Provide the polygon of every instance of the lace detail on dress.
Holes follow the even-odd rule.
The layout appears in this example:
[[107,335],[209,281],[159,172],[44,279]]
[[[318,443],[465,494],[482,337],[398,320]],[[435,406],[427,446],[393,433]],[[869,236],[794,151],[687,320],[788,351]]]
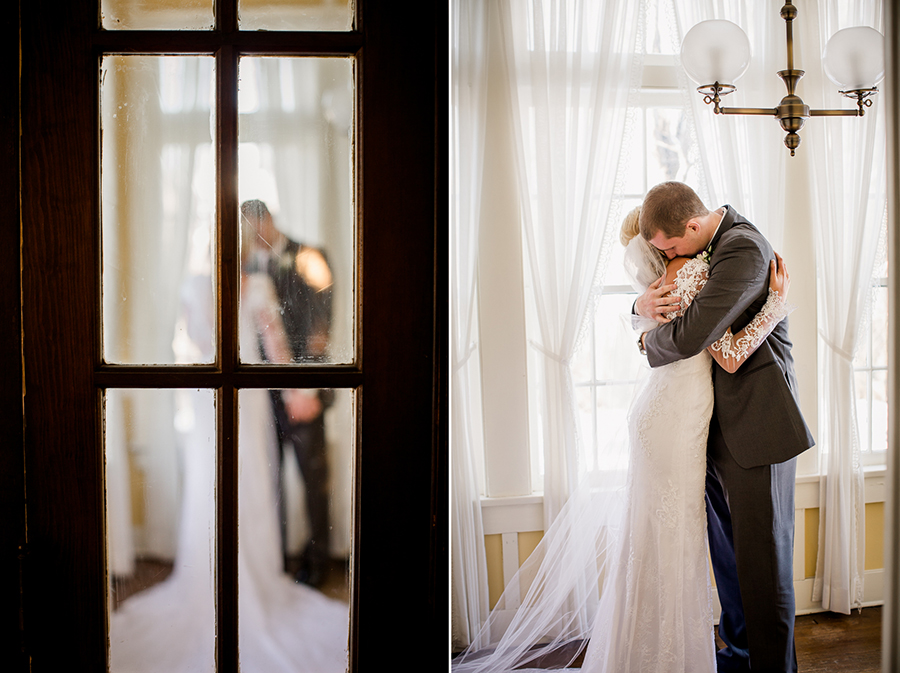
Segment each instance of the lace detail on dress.
[[678,311],[667,313],[666,318],[671,319],[681,316],[696,296],[705,285],[708,279],[709,265],[700,255],[688,261],[679,269],[673,282],[676,286],[676,290],[672,294],[677,293],[681,298],[681,306]]
[[743,335],[735,339],[729,327],[723,336],[710,347],[714,350],[721,353],[724,357],[739,361],[746,360],[770,334],[776,325],[792,311],[778,291],[770,289],[766,303],[755,317],[743,330]]
[[657,389],[655,398],[641,413],[634,416],[629,411],[628,420],[630,427],[636,427],[639,440],[639,446],[645,457],[652,458],[652,454],[650,449],[653,445],[651,438],[647,433],[654,427],[656,418],[664,407],[665,393],[667,387],[666,383],[659,381],[656,386]]
[[661,506],[657,510],[657,515],[663,525],[672,530],[678,529],[680,523],[678,506],[679,504],[679,497],[678,489],[670,478],[666,485],[659,492]]

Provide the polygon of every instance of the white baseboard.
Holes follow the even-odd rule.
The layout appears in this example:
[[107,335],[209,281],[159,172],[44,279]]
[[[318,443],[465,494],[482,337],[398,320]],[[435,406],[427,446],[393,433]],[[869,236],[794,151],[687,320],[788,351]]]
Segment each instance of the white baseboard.
[[[812,595],[814,579],[808,578],[794,581],[795,595],[795,615],[804,615],[825,612],[820,601],[812,601]],[[864,575],[864,593],[862,607],[872,607],[884,604],[884,569],[866,571]],[[718,597],[714,591],[714,622],[718,624],[721,608]]]
[[[884,604],[884,569],[864,571],[864,586],[862,607],[872,607]],[[821,601],[812,601],[812,594],[814,578],[801,579],[794,582],[795,589],[796,615],[810,614],[827,611],[822,608]]]

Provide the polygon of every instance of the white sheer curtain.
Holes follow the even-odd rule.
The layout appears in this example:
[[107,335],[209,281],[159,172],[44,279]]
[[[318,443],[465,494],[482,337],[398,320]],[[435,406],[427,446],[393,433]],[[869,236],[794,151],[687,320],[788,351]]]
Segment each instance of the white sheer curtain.
[[[821,420],[819,441],[821,462],[819,546],[813,600],[821,600],[825,609],[848,614],[863,601],[865,509],[864,486],[855,401],[853,356],[864,328],[864,318],[871,293],[871,279],[886,215],[886,173],[883,99],[878,99],[862,118],[816,119],[806,125],[803,132],[813,163],[813,217],[818,270],[820,387]],[[804,23],[799,43],[809,82],[807,103],[817,108],[851,107],[852,103],[838,94],[834,85],[823,75],[820,56],[829,37],[841,29],[862,24],[882,31],[882,3],[878,1],[851,3],[828,0],[817,4],[816,20]]]
[[[706,104],[679,64],[677,69],[679,81],[694,118],[702,167],[699,193],[709,208],[716,208],[727,203],[749,219],[764,233],[776,249],[781,249],[784,214],[784,184],[785,162],[789,154],[782,141],[783,133],[779,125],[770,117],[727,115],[715,115],[712,106]],[[722,101],[723,105],[731,107],[772,107],[786,94],[783,82],[774,73],[785,68],[785,25],[773,3],[754,0],[729,1],[711,0],[661,0],[674,15],[679,44],[689,29],[702,20],[727,19],[740,26],[750,39],[752,58],[751,67],[737,83],[737,90]]]
[[544,464],[544,503],[545,529],[552,523],[579,481],[573,389],[570,365],[598,279],[602,277],[605,246],[617,238],[620,216],[620,166],[626,134],[629,94],[639,87],[642,52],[638,39],[645,4],[608,0],[503,0],[499,5],[513,101],[512,119],[517,148],[519,192],[522,196],[523,229],[536,325],[528,325],[530,343],[541,355],[543,366],[529,373],[529,383],[539,391],[540,441]]
[[[209,130],[212,59],[207,57],[106,56],[104,58],[104,84],[102,92],[103,164],[117,169],[103,171],[102,196],[104,255],[104,311],[105,357],[115,362],[156,362],[160,363],[211,362],[210,358],[183,357],[184,329],[179,319],[180,295],[188,270],[192,236],[204,235],[209,238],[215,182],[198,174],[198,167],[212,167],[212,144]],[[178,454],[181,438],[172,419],[177,405],[175,392],[126,390],[106,396],[106,436],[108,543],[111,577],[129,577],[134,571],[136,557],[172,558],[176,555],[180,476]],[[137,469],[148,498],[135,524],[132,507],[134,481],[131,472]],[[130,105],[129,125],[122,125],[116,111]],[[133,197],[131,186],[141,182],[141,197]],[[214,335],[206,334],[210,345]]]
[[474,320],[475,277],[484,147],[487,73],[488,0],[459,0],[453,3],[452,33],[451,166],[451,347],[452,367],[451,390],[452,423],[451,450],[452,489],[451,568],[452,646],[460,649],[472,643],[488,615],[487,573],[483,531],[470,399],[478,378],[469,376],[470,364],[476,351]]

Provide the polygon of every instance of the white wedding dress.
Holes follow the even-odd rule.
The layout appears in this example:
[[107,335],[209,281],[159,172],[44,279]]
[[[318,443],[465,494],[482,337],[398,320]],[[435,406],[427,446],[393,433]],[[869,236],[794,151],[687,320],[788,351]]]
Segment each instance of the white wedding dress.
[[[711,580],[707,557],[705,491],[707,437],[713,408],[712,359],[705,350],[695,356],[653,369],[633,399],[628,419],[630,458],[623,534],[609,581],[605,584],[582,672],[711,673],[716,672]],[[704,284],[708,265],[699,258],[689,260],[679,271],[675,281],[686,308]]]
[[[507,589],[472,646],[452,662],[453,673],[494,673],[537,670],[526,668],[554,651],[571,663],[585,639],[589,644],[579,673],[716,673],[711,576],[707,552],[705,490],[707,437],[713,408],[712,357],[705,350],[696,356],[653,369],[638,385],[628,415],[628,467],[624,487],[609,479],[581,484],[548,530],[536,551]],[[776,294],[743,333],[732,337],[730,330],[713,348],[741,362],[760,344],[783,316],[783,300]],[[641,292],[666,270],[638,236],[626,248],[626,268]],[[669,317],[680,315],[706,283],[710,265],[699,254],[679,268],[675,281],[683,308]],[[534,576],[529,592],[519,602],[519,585]],[[650,329],[657,323],[649,321],[639,331]]]
[[[343,673],[347,668],[349,611],[347,604],[329,598],[313,588],[297,583],[283,571],[272,462],[275,458],[275,436],[270,398],[267,390],[243,390],[239,397],[239,433],[238,572],[240,669],[245,673]],[[114,673],[183,673],[215,671],[215,612],[214,603],[215,547],[214,540],[215,444],[207,429],[214,426],[214,410],[207,402],[193,405],[194,431],[186,440],[181,526],[174,572],[162,582],[130,598],[110,615],[110,670]],[[242,354],[255,353],[260,317],[277,314],[273,288],[265,275],[248,276],[242,286],[240,319]],[[200,392],[193,392],[195,401],[202,401]]]
[[712,359],[705,353],[652,370],[644,386],[634,400],[629,419],[631,462],[627,485],[628,495],[620,548],[608,582],[604,586],[582,673],[639,671],[643,673],[715,672],[712,600],[706,541],[706,514],[704,496],[706,466],[706,443],[713,402],[710,370]]

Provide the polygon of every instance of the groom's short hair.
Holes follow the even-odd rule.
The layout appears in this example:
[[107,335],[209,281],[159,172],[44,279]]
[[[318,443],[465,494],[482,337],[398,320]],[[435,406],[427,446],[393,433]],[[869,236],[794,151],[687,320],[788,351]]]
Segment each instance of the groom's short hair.
[[639,223],[641,234],[645,240],[650,240],[656,236],[657,232],[661,232],[668,238],[679,238],[684,235],[687,222],[694,217],[707,215],[709,211],[692,188],[681,182],[670,181],[661,183],[650,189],[646,195],[641,207]]

